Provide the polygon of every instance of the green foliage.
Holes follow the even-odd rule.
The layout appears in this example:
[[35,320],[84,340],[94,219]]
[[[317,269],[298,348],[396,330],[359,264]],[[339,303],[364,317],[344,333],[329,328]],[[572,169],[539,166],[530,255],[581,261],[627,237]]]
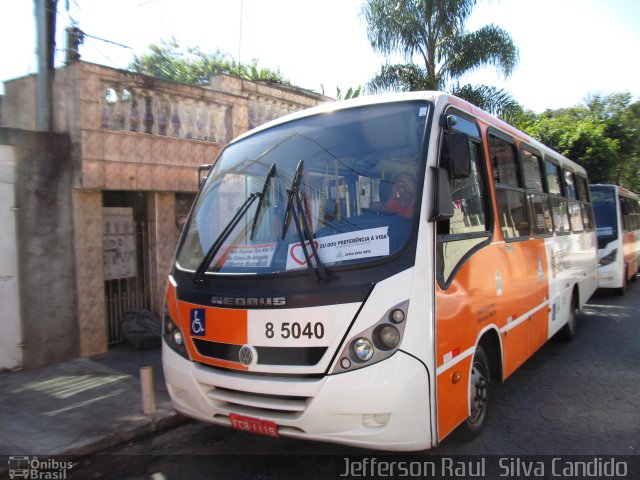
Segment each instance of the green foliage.
[[351,87],[349,88],[343,98],[341,89],[338,86],[336,89],[336,99],[339,100],[345,100],[358,97],[361,96],[362,92],[362,87],[358,86],[355,90]]
[[492,112],[508,123],[513,123],[519,119],[523,113],[522,107],[508,93],[501,89],[494,87],[481,85],[479,86],[465,85],[461,86],[456,84],[451,90],[452,94],[465,99],[471,103],[488,112]]
[[516,126],[541,142],[585,167],[592,183],[616,183],[640,192],[640,102],[631,103],[631,95],[627,93],[618,93],[606,96],[596,95],[589,96],[583,105],[555,110],[549,110],[538,116],[529,112],[523,112],[515,121]]
[[[361,11],[368,25],[367,32],[370,43],[375,50],[386,55],[401,53],[409,63],[405,64],[384,65],[381,70],[367,85],[367,89],[375,92],[389,90],[402,91],[425,90],[448,90],[495,114],[507,118],[516,115],[520,108],[506,91],[486,86],[459,86],[456,81],[465,74],[484,66],[492,66],[505,76],[510,75],[518,62],[518,51],[510,35],[499,27],[488,25],[474,32],[466,32],[464,25],[478,0],[367,0]],[[417,58],[421,60],[419,65],[412,61]]]
[[621,149],[621,157],[617,177],[617,182],[628,187],[636,192],[640,192],[640,101],[636,101],[635,103],[631,104],[616,118],[624,130],[620,143]]
[[389,90],[400,91],[435,90],[439,89],[437,85],[431,81],[425,69],[415,64],[397,64],[395,65],[383,65],[380,71],[367,85],[367,89],[374,92],[389,91]]
[[254,81],[259,80],[287,85],[291,85],[289,81],[285,79],[279,70],[273,70],[266,68],[259,68],[256,58],[249,64],[240,63],[218,50],[213,53],[206,53],[198,48],[190,47],[185,50],[181,49],[176,40],[161,41],[160,45],[155,44],[149,45],[149,52],[142,55],[135,55],[129,69],[136,72],[160,78],[166,80],[198,85],[208,83],[212,75],[224,73],[248,80]]

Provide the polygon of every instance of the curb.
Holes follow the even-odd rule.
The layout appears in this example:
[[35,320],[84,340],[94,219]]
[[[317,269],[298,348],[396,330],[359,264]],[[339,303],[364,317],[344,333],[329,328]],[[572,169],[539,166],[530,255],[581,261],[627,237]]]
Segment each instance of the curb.
[[121,444],[142,436],[172,427],[182,423],[186,423],[189,419],[180,414],[174,410],[174,411],[155,415],[148,421],[124,431],[111,434],[97,440],[89,442],[85,444],[71,445],[62,452],[57,452],[46,456],[63,456],[78,457],[93,454],[98,452]]

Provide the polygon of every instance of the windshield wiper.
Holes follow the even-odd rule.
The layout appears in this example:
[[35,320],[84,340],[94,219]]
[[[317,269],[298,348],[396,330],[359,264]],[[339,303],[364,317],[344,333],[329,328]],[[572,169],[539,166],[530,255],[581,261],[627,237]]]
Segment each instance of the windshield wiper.
[[282,230],[281,239],[284,239],[290,222],[291,211],[293,207],[293,192],[299,191],[299,186],[301,179],[302,172],[304,161],[300,160],[297,166],[291,186],[286,191],[288,198],[287,205],[285,211],[283,222],[281,229]]
[[250,236],[250,240],[254,239],[255,232],[257,225],[258,220],[266,194],[268,188],[271,180],[276,174],[276,164],[272,163],[264,183],[261,194],[259,196],[259,200],[256,211],[253,221]]
[[[300,185],[304,163],[302,158],[297,165],[294,177],[290,188],[286,190],[288,196],[288,200],[282,227],[282,233],[281,238],[284,239],[292,216],[308,270],[312,273],[316,282],[324,282],[328,281],[328,277],[326,269],[318,254],[307,220],[306,210],[306,198],[304,205],[301,199]],[[307,246],[308,241],[309,247],[316,262],[316,267],[314,267]],[[304,219],[301,226],[300,218]]]
[[[269,184],[270,180],[275,174],[275,164],[272,164],[263,185],[262,191],[251,193],[211,246],[196,270],[193,278],[196,283],[204,283],[205,273],[213,260],[225,241],[249,209],[257,197],[262,201]],[[258,210],[254,222],[254,228],[257,221]],[[262,207],[260,202],[257,209]]]

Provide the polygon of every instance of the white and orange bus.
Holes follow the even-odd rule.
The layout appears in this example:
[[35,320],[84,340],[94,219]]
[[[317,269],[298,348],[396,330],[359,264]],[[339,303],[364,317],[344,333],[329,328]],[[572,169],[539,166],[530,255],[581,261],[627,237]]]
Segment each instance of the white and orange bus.
[[272,122],[235,139],[220,153],[198,195],[181,238],[167,286],[162,365],[172,402],[179,412],[196,419],[271,436],[287,436],[388,450],[419,450],[432,448],[456,428],[462,437],[475,437],[485,424],[490,400],[489,383],[506,379],[545,342],[558,333],[568,339],[576,332],[576,313],[597,287],[596,237],[585,169],[459,98],[436,92],[422,92],[369,97],[323,105]]
[[599,266],[598,271],[598,288],[613,289],[618,294],[623,295],[627,288],[627,282],[636,280],[640,262],[640,204],[638,195],[620,186],[608,184],[595,184],[590,187],[597,228]]

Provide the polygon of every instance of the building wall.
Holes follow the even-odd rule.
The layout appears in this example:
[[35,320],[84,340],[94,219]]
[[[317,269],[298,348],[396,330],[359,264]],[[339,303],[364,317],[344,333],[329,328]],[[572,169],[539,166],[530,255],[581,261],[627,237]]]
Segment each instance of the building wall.
[[8,145],[0,145],[0,223],[4,232],[0,236],[0,305],[2,305],[2,321],[0,321],[0,371],[7,369],[11,370],[22,366],[22,352],[21,348],[22,340],[18,280],[17,249],[16,219],[15,187],[16,147]]
[[27,130],[35,130],[36,126],[35,91],[35,76],[32,75],[18,79],[4,82],[5,88],[5,93],[1,112],[2,118],[0,124],[4,127],[8,127]]
[[19,294],[23,336],[22,341],[23,363],[24,367],[35,367],[76,357],[78,353],[78,333],[75,311],[75,265],[73,253],[73,227],[71,201],[71,173],[69,136],[0,128],[0,145],[13,145],[15,154],[15,205],[17,209],[16,228],[18,239],[17,257]]
[[75,261],[76,266],[75,275],[79,340],[79,355],[88,356],[105,352],[107,348],[107,338],[104,297],[102,203],[102,193],[98,191],[89,191],[74,189],[73,194]]
[[177,230],[175,212],[175,195],[171,193],[155,192],[148,200],[148,209],[150,225],[150,230],[157,233],[151,239],[150,252],[153,268],[152,288],[156,294],[152,297],[153,310],[161,315],[164,301],[165,286],[177,244]]

